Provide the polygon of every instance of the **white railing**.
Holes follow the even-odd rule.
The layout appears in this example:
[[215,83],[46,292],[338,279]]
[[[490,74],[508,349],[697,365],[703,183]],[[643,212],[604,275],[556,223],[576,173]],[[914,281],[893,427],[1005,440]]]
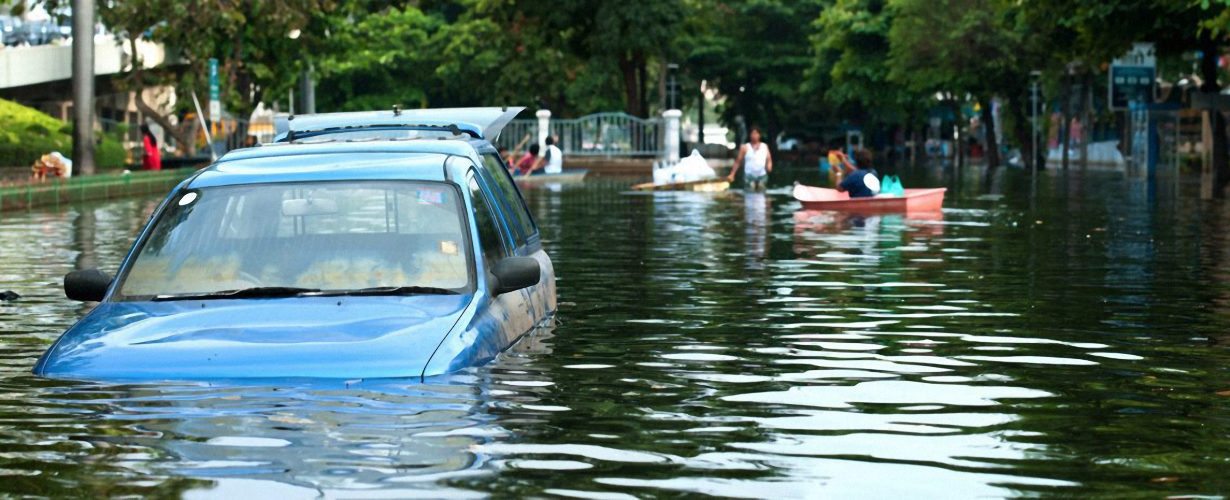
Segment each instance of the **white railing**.
[[665,141],[668,121],[661,118],[643,119],[620,112],[597,113],[574,119],[551,119],[549,112],[540,111],[540,119],[525,119],[511,121],[498,138],[497,147],[513,149],[528,136],[531,137],[520,150],[525,151],[529,144],[538,143],[548,135],[555,138],[556,143],[566,155],[576,156],[631,157],[664,157],[670,155]]
[[566,154],[581,156],[660,156],[663,152],[663,125],[661,119],[642,119],[623,113],[599,113],[575,119],[552,120],[550,124],[550,135],[556,138],[558,145]]

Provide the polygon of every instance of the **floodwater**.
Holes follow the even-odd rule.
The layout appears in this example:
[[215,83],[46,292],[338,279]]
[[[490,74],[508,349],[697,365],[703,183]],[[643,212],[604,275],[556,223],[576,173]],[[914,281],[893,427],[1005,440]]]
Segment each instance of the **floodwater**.
[[780,169],[769,194],[629,193],[624,182],[598,181],[526,191],[559,274],[559,325],[531,336],[488,366],[424,383],[402,380],[112,384],[44,380],[28,374],[38,355],[87,309],[59,291],[61,275],[80,266],[114,270],[157,199],[134,199],[0,216],[0,287],[23,297],[0,305],[0,496],[288,498],[526,497],[607,498],[700,496],[771,498],[955,498],[986,497],[1221,498],[1230,493],[1230,214],[1225,203],[1198,202],[1196,186],[1104,172],[1048,172],[1032,190],[1028,176],[1010,170],[991,175],[936,166],[904,171],[907,186],[944,185],[951,189],[942,216],[862,216],[805,212],[788,196],[789,177],[811,178],[810,168]]

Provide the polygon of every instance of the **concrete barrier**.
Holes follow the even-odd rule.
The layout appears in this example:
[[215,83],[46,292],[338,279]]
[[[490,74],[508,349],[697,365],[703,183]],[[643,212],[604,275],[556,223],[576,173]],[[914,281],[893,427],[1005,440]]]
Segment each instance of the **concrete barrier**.
[[125,174],[105,174],[71,178],[67,180],[51,179],[45,182],[0,188],[0,212],[31,209],[38,207],[53,207],[75,203],[143,195],[163,194],[168,192],[180,182],[196,171],[191,168],[150,172],[136,172]]

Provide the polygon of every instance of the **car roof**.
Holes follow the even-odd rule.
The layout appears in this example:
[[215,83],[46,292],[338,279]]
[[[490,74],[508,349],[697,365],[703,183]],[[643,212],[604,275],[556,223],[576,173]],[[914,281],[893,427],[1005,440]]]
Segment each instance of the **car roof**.
[[490,144],[481,139],[444,139],[357,141],[331,141],[307,144],[291,143],[275,143],[232,151],[196,175],[186,186],[191,189],[226,185],[341,180],[402,180],[447,181],[443,163],[450,156],[469,156],[491,148]]

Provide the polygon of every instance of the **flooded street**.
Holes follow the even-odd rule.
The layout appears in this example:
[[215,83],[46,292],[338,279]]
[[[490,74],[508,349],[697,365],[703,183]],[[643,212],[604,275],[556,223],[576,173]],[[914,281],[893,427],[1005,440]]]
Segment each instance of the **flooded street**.
[[146,198],[0,215],[0,288],[23,296],[0,304],[0,493],[17,496],[183,496],[294,498],[521,497],[614,498],[710,495],[754,498],[1221,497],[1230,494],[1230,213],[1221,202],[1200,202],[1196,187],[1102,172],[1047,172],[1031,197],[1030,177],[1019,171],[953,173],[951,168],[933,167],[902,172],[908,186],[949,186],[943,214],[866,216],[804,211],[789,195],[789,177],[814,178],[809,167],[777,170],[769,193],[631,193],[625,183],[602,180],[525,190],[559,277],[557,327],[531,336],[485,367],[437,379],[126,384],[45,380],[28,374],[39,354],[88,309],[64,298],[59,284],[66,271],[89,266],[114,272],[158,199]]

